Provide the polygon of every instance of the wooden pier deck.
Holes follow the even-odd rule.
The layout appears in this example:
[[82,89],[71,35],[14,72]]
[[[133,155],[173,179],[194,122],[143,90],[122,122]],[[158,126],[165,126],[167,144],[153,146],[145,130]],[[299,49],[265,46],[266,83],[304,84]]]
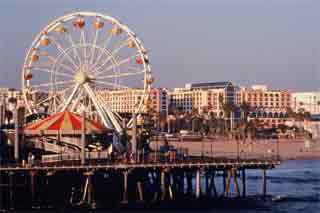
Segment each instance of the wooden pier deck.
[[89,162],[85,165],[81,165],[79,161],[71,162],[45,163],[37,163],[34,165],[28,165],[22,166],[22,164],[12,164],[2,165],[0,168],[0,172],[11,171],[44,171],[49,170],[62,171],[73,170],[77,171],[84,170],[123,170],[143,168],[144,169],[161,169],[168,168],[172,169],[177,168],[197,168],[223,170],[233,168],[258,169],[272,169],[279,165],[280,165],[280,160],[274,159],[243,159],[239,160],[231,159],[222,159],[208,158],[204,159],[198,158],[191,159],[182,161],[154,162],[129,163],[117,162],[113,163],[102,160]]

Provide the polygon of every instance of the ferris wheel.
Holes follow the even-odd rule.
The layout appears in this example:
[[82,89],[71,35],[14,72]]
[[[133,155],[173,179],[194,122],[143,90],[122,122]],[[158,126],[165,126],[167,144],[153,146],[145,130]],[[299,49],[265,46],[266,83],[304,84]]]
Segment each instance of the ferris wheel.
[[66,110],[74,112],[84,111],[90,116],[97,118],[107,127],[121,131],[121,119],[106,103],[101,94],[120,90],[141,89],[142,94],[135,106],[134,112],[138,113],[143,110],[145,101],[148,97],[150,86],[153,81],[147,52],[143,45],[134,32],[111,16],[92,12],[76,12],[58,18],[44,27],[34,40],[27,52],[22,71],[22,85],[26,106],[30,114],[44,112],[51,114]]

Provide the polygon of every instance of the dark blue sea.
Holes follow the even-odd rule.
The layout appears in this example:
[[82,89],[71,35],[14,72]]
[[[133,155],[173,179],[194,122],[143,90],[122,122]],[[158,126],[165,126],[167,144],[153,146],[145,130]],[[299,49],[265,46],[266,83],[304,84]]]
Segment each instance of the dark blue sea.
[[[269,171],[268,172],[268,193],[278,202],[272,202],[270,206],[266,208],[262,208],[258,210],[254,209],[245,209],[233,211],[234,210],[219,210],[215,212],[252,212],[250,213],[258,212],[293,213],[303,212],[306,213],[320,213],[320,160],[292,160],[288,161],[283,161],[279,168]],[[260,188],[257,189],[257,185],[260,186],[261,178],[259,171],[255,172],[251,172],[248,176],[248,190],[253,193],[255,191],[260,190]]]

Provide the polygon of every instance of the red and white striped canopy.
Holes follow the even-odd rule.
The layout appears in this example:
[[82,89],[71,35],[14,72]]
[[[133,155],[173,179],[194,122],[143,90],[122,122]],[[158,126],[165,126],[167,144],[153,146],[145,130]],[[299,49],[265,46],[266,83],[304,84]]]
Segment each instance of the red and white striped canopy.
[[[68,111],[64,111],[48,117],[44,119],[26,126],[23,133],[32,135],[33,134],[58,134],[56,133],[65,134],[80,134],[82,128],[81,117],[73,113]],[[95,133],[101,133],[107,131],[107,129],[98,123],[93,121],[86,118],[85,123],[86,134]]]

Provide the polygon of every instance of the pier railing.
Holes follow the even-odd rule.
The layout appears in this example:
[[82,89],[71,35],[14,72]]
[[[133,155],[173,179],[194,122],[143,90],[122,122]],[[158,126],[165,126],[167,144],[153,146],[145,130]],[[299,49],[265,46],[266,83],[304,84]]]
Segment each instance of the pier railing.
[[127,168],[140,168],[173,167],[184,167],[191,168],[200,166],[201,167],[214,167],[218,168],[237,167],[258,167],[256,168],[265,167],[273,168],[281,163],[276,156],[260,157],[262,156],[252,156],[245,158],[239,158],[233,155],[212,157],[208,156],[178,156],[174,158],[167,154],[152,153],[146,156],[140,156],[139,161],[132,158],[129,159],[121,158],[112,159],[114,158],[106,153],[95,154],[91,153],[86,155],[86,164],[81,164],[80,155],[72,154],[60,156],[55,155],[51,156],[47,156],[41,160],[37,160],[33,162],[22,163],[12,162],[0,165],[0,170],[25,170],[59,168],[61,169],[90,168],[122,169]]

